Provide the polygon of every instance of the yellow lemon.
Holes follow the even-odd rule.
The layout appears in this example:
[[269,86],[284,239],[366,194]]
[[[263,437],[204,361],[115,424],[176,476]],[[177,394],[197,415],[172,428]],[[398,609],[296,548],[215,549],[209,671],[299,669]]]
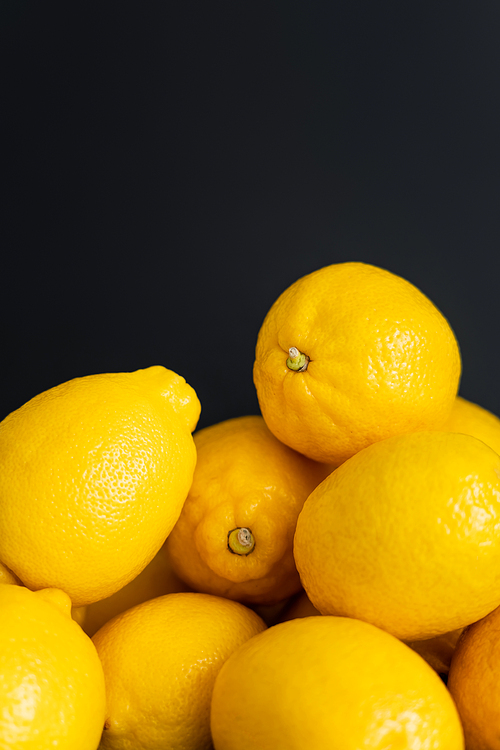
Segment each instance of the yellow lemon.
[[189,592],[164,595],[138,605],[117,616],[107,623],[94,635],[93,639],[104,668],[107,696],[107,716],[101,746],[105,750],[156,750],[160,748],[178,748],[184,750],[209,750],[211,746],[209,719],[211,697],[215,678],[224,662],[236,648],[267,627],[258,615],[239,603],[205,594]]
[[131,373],[101,374],[74,379],[42,393],[0,422],[0,561],[30,589],[57,587],[67,592],[76,607],[107,597],[128,583],[146,566],[158,551],[177,519],[191,483],[196,459],[196,452],[191,432],[196,425],[201,407],[195,393],[183,378],[160,365]]
[[368,264],[350,262],[327,266],[297,280],[279,296],[267,314],[258,335],[254,367],[254,381],[262,414],[269,428],[282,442],[316,460],[338,465],[369,444],[399,433],[439,428],[449,415],[457,392],[461,370],[460,352],[453,333],[447,321],[431,301],[411,283],[387,271]]
[[443,682],[424,660],[393,636],[367,623],[352,619],[328,616],[318,617],[313,616],[280,623],[247,641],[225,663],[216,679],[211,710],[211,726],[215,750],[312,750],[357,750],[361,748],[419,750],[463,750],[463,735],[456,708]]
[[456,399],[450,414],[442,429],[446,431],[455,432],[459,432],[471,435],[481,440],[491,447],[495,451],[500,454],[500,420],[496,415],[480,406],[459,396]]
[[295,558],[304,588],[315,607],[323,614],[343,615],[368,621],[407,641],[426,639],[463,627],[488,613],[500,603],[500,456],[484,443],[469,435],[441,432],[421,432],[400,435],[375,443],[361,451],[332,472],[309,496],[298,519],[294,545]]
[[500,702],[500,608],[496,608],[489,615],[465,629],[458,642],[452,657],[448,680],[448,687],[454,699],[461,717],[465,735],[467,750],[498,750],[500,746],[500,716],[498,707]]
[[61,750],[96,750],[99,744],[105,717],[105,691],[103,670],[95,649],[91,641],[71,618],[71,601],[64,592],[52,588],[33,592],[21,586],[0,584],[0,748],[21,747],[25,750],[48,750],[56,747]]
[[306,498],[327,472],[325,466],[312,461],[284,445],[272,435],[261,416],[246,416],[224,421],[198,431],[194,436],[197,452],[197,462],[192,485],[178,521],[165,546],[175,573],[195,590],[231,598],[248,604],[273,605],[300,590],[292,549],[296,520]]
[[160,549],[158,553],[140,574],[124,587],[111,596],[82,608],[83,612],[77,614],[79,623],[87,634],[92,637],[102,626],[116,615],[136,605],[165,594],[188,591],[189,587],[175,575],[164,551]]

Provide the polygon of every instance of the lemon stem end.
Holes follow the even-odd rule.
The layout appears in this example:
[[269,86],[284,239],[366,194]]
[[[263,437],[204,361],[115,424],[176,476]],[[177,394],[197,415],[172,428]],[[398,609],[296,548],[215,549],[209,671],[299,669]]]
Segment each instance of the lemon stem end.
[[295,347],[290,347],[288,352],[289,356],[286,361],[287,367],[292,370],[298,372],[302,372],[307,369],[310,358],[306,355],[302,353]]
[[251,531],[251,530],[245,527],[238,527],[229,532],[228,537],[228,547],[231,552],[238,555],[247,555],[251,553],[255,546],[255,540]]

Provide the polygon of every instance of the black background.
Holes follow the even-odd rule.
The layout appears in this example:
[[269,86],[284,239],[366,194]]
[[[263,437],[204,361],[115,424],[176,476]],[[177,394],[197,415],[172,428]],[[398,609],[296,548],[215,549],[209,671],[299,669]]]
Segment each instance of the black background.
[[0,418],[42,390],[77,376],[163,364],[183,375],[197,391],[203,406],[200,427],[234,416],[259,412],[252,380],[253,350],[260,325],[274,299],[295,279],[326,264],[350,260],[369,262],[402,275],[425,292],[449,319],[461,346],[463,361],[461,394],[500,415],[499,377],[500,9],[497,0],[473,2],[234,2],[60,3],[11,0],[0,4],[0,53],[3,76],[3,169]]

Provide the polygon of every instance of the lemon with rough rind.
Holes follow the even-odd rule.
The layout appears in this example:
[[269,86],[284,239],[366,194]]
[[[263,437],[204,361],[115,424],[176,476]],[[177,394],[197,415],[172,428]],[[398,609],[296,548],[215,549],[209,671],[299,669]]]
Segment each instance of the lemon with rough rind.
[[301,587],[292,552],[294,530],[298,515],[308,495],[328,472],[328,468],[303,456],[282,443],[271,433],[261,416],[254,415],[229,419],[198,431],[194,436],[197,453],[197,463],[192,484],[178,521],[166,542],[165,549],[174,571],[194,590],[230,598],[247,604],[274,605],[298,591]]
[[254,380],[261,412],[270,430],[284,443],[313,459],[337,465],[368,445],[398,433],[441,428],[449,414],[458,390],[461,368],[459,347],[449,323],[433,303],[409,281],[370,264],[347,262],[323,267],[297,280],[281,294],[268,311],[258,335],[254,367]]

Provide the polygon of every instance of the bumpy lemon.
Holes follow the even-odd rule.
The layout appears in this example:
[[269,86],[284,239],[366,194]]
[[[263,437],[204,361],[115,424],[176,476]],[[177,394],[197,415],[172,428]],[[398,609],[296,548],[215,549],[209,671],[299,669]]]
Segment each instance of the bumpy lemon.
[[165,594],[188,591],[189,587],[174,573],[164,550],[160,550],[153,559],[136,578],[111,596],[82,608],[82,612],[77,611],[78,620],[85,632],[91,637],[107,622],[115,616],[136,605]]
[[158,365],[131,373],[93,375],[75,379],[42,393],[0,422],[0,561],[30,589],[57,587],[67,592],[76,607],[107,597],[135,578],[157,553],[177,519],[191,483],[196,459],[196,451],[191,433],[199,417],[200,405],[195,393],[182,377]]
[[197,450],[197,462],[192,485],[177,524],[168,538],[165,547],[174,571],[194,590],[219,595],[249,604],[272,605],[290,596],[301,588],[293,556],[293,536],[298,515],[308,495],[328,472],[326,466],[312,461],[284,445],[272,435],[261,416],[246,416],[224,421],[196,432],[194,438]]
[[468,434],[480,439],[500,454],[500,419],[494,414],[479,405],[465,399],[463,397],[457,396],[450,414],[442,429],[446,431]]
[[239,603],[213,596],[192,592],[165,595],[138,605],[115,617],[101,628],[93,637],[105,673],[107,697],[107,716],[101,747],[107,750],[157,750],[161,748],[178,748],[184,750],[209,750],[211,746],[209,719],[211,698],[215,678],[226,659],[245,641],[264,630],[266,626],[258,615]]
[[313,604],[321,613],[343,615],[368,621],[407,641],[426,639],[463,627],[486,615],[500,603],[500,456],[483,442],[469,435],[441,432],[420,432],[395,436],[368,446],[336,469],[309,496],[298,519],[294,547],[295,558],[304,588]]
[[262,414],[270,429],[282,442],[316,460],[338,465],[369,444],[399,433],[440,428],[450,413],[457,392],[461,369],[459,349],[450,325],[433,303],[411,283],[385,270],[367,264],[351,262],[327,266],[299,279],[280,295],[267,314],[258,335],[254,367],[254,381]]
[[317,750],[358,750],[362,748],[420,750],[463,750],[463,736],[459,718],[451,697],[439,677],[422,658],[394,637],[369,624],[352,619],[325,616],[301,618],[278,624],[246,642],[226,661],[215,682],[211,713],[211,725],[215,750]]
[[18,747],[24,750],[96,750],[99,744],[105,717],[105,691],[103,670],[95,649],[91,641],[71,618],[71,601],[63,591],[48,589],[32,592],[21,586],[0,584],[0,747],[4,749]]
[[454,652],[448,678],[448,687],[454,699],[461,717],[465,735],[467,750],[500,750],[500,717],[498,708],[500,701],[500,685],[499,681],[500,667],[500,607],[487,616],[466,629],[459,640]]

